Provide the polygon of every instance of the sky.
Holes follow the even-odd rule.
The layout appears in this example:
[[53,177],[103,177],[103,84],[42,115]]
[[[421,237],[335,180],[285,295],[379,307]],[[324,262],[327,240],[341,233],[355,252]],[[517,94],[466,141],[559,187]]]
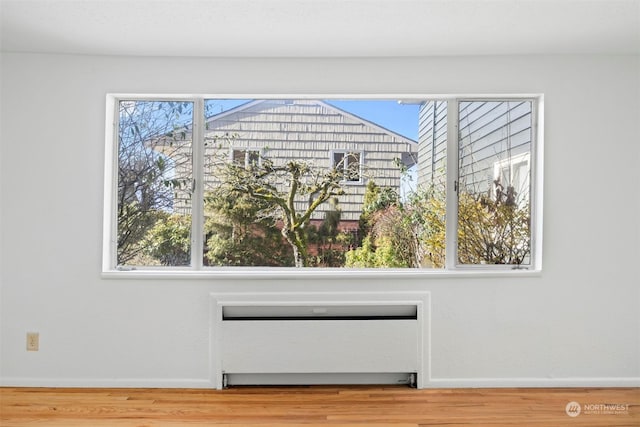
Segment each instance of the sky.
[[418,121],[419,105],[415,104],[401,104],[396,100],[349,100],[345,101],[331,100],[327,100],[329,104],[349,112],[367,120],[375,123],[385,128],[417,141],[418,137]]
[[[418,115],[419,105],[415,104],[401,104],[396,100],[344,100],[332,99],[324,101],[336,107],[367,120],[377,124],[387,129],[417,141],[418,135]],[[249,99],[212,99],[206,101],[206,110],[208,115],[218,114],[250,101]]]

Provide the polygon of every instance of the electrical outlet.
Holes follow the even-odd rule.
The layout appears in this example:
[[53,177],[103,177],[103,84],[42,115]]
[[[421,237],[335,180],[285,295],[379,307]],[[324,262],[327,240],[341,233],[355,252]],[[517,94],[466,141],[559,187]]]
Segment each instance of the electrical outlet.
[[39,333],[35,332],[28,332],[27,335],[27,351],[38,351],[39,349]]

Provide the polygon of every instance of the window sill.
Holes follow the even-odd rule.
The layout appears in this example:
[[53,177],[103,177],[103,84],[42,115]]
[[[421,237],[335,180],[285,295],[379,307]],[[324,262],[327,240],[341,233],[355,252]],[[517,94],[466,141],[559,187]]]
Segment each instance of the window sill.
[[328,269],[316,268],[310,269],[300,268],[246,268],[238,267],[201,270],[131,270],[127,271],[111,270],[102,272],[102,279],[196,279],[211,280],[222,279],[226,280],[259,279],[369,279],[377,278],[390,279],[424,279],[457,278],[527,277],[537,277],[541,276],[541,271],[533,269],[528,270],[499,268],[490,269],[480,268],[468,268],[456,270],[446,270],[390,269],[357,269],[335,268]]

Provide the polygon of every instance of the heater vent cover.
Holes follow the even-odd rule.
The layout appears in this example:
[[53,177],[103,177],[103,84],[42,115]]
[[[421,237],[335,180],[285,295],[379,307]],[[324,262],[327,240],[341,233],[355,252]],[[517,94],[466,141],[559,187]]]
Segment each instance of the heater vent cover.
[[366,299],[368,294],[357,295],[362,299],[341,297],[338,293],[333,299],[318,299],[309,294],[295,294],[295,298],[277,299],[270,297],[249,299],[245,296],[216,294],[212,302],[212,341],[213,369],[216,387],[221,388],[227,385],[250,384],[402,383],[423,385],[426,333],[426,309],[428,305],[428,294],[423,293],[416,299],[407,299],[405,294],[388,299],[374,298]]

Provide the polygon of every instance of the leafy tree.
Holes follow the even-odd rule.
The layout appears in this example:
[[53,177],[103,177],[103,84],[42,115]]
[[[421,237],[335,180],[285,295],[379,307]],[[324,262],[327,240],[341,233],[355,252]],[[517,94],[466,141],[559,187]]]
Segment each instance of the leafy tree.
[[[445,192],[433,186],[419,189],[403,202],[388,197],[372,184],[368,188],[360,224],[368,232],[360,247],[346,254],[346,266],[357,267],[428,267],[443,268],[445,261]],[[522,264],[530,256],[530,220],[529,205],[518,205],[516,194],[511,190],[502,191],[498,186],[493,197],[485,193],[472,193],[464,189],[460,190],[458,206],[458,261],[462,264]]]
[[[419,258],[416,254],[420,245],[416,229],[418,225],[412,222],[412,218],[401,204],[394,204],[386,207],[372,213],[369,218],[371,229],[363,241],[363,247],[365,247],[364,240],[368,240],[369,249],[375,254],[372,258],[364,257],[373,263],[368,267],[419,267]],[[350,266],[348,261],[347,266]]]
[[374,245],[372,241],[372,236],[368,235],[363,239],[362,246],[353,250],[349,251],[345,254],[345,266],[359,268],[394,268],[407,267],[406,263],[397,256],[395,244],[388,236],[377,238]]
[[310,256],[310,264],[326,267],[343,267],[345,260],[345,253],[349,246],[353,244],[353,234],[340,230],[341,212],[338,206],[338,202],[335,198],[329,201],[333,209],[327,211],[321,224],[317,227],[311,224],[306,227],[307,233],[307,241],[317,253],[315,257]]
[[372,178],[368,181],[363,199],[363,204],[362,213],[359,220],[360,233],[363,237],[369,234],[374,224],[374,218],[375,213],[394,205],[398,205],[400,202],[400,198],[397,192],[391,188],[387,187],[379,187]]
[[230,266],[292,266],[292,256],[290,247],[284,242],[280,232],[276,227],[272,219],[261,217],[259,213],[269,208],[266,201],[253,199],[245,194],[235,194],[216,191],[206,194],[205,202],[207,243],[205,258],[211,265]]
[[399,195],[392,188],[380,187],[372,181],[367,184],[363,205],[363,212],[360,219],[360,230],[365,237],[362,243],[362,247],[348,252],[346,258],[346,266],[353,267],[410,267],[419,266],[419,258],[416,254],[419,246],[415,222],[407,208],[400,200]]
[[[307,243],[307,233],[305,229],[308,225],[314,211],[325,202],[336,196],[345,194],[341,184],[343,173],[339,167],[327,170],[316,168],[310,163],[299,160],[289,160],[282,164],[275,164],[272,160],[265,158],[260,162],[244,165],[226,162],[219,165],[216,172],[220,183],[212,192],[214,198],[226,198],[237,199],[241,197],[247,197],[252,201],[257,203],[258,208],[255,215],[259,218],[269,218],[278,224],[282,236],[292,249],[293,264],[298,268],[310,265]],[[306,200],[306,208],[299,210],[299,202]]]
[[367,235],[363,240],[361,246],[355,249],[348,251],[345,255],[345,267],[366,268],[376,267],[377,265],[375,251],[373,245],[371,236]]
[[142,244],[145,254],[159,261],[161,265],[181,266],[190,264],[191,256],[191,219],[189,216],[176,214],[171,215],[165,214],[161,214],[162,219],[156,222],[153,227],[149,230]]
[[445,224],[446,206],[445,195],[444,190],[439,190],[434,186],[430,186],[412,194],[409,202],[412,207],[412,220],[419,224],[419,229],[418,240],[420,244],[420,263],[422,267],[444,268],[446,250],[445,245],[446,222]]
[[530,254],[530,215],[528,205],[520,206],[509,196],[492,198],[485,194],[470,194],[463,191],[459,197],[458,222],[458,261],[463,264],[508,264],[519,265],[523,263]]

